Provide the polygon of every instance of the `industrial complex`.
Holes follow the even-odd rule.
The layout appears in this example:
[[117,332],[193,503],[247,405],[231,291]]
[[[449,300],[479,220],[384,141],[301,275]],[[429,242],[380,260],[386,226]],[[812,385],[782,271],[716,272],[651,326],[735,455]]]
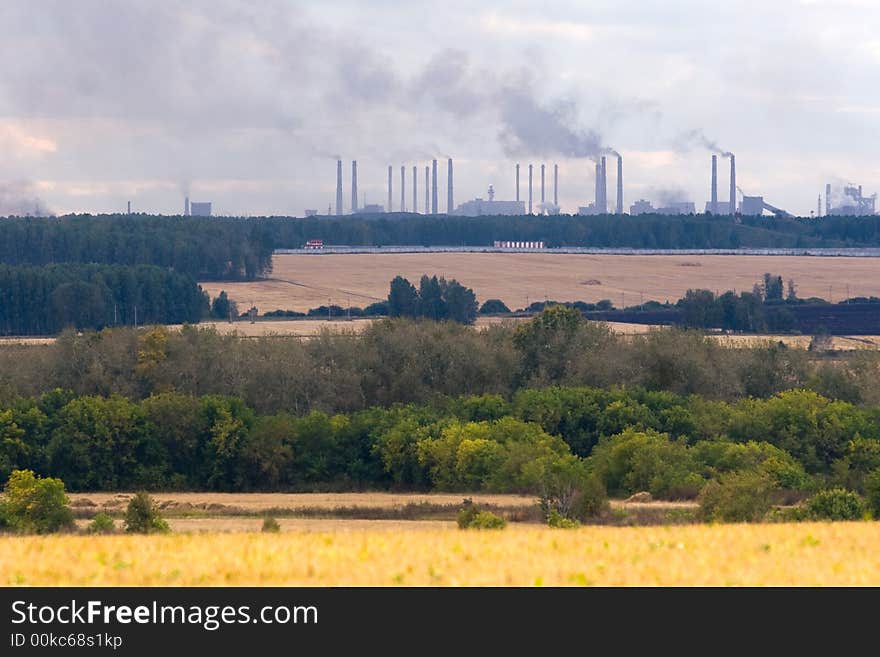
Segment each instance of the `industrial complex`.
[[[521,197],[521,165],[516,163],[514,169],[515,198],[511,200],[497,199],[494,185],[490,184],[485,198],[479,197],[455,205],[454,197],[453,158],[447,158],[446,205],[441,211],[438,201],[438,160],[434,159],[425,168],[424,187],[424,206],[419,204],[419,169],[417,165],[411,168],[411,202],[408,201],[407,164],[399,167],[399,203],[395,205],[393,164],[387,167],[387,205],[359,203],[357,161],[351,162],[351,202],[347,212],[343,205],[343,161],[338,159],[336,170],[336,205],[327,212],[337,216],[399,212],[417,214],[444,214],[456,216],[521,215],[560,215],[559,194],[559,164],[552,165],[552,199],[547,195],[547,164],[527,164],[525,168],[527,195]],[[682,199],[657,203],[640,198],[626,207],[624,201],[623,156],[612,149],[606,149],[604,154],[594,159],[594,186],[591,203],[577,208],[577,215],[642,214],[680,215],[698,214],[697,204],[693,201]],[[702,209],[705,214],[735,216],[760,216],[766,213],[780,217],[793,216],[789,212],[770,203],[762,196],[745,194],[736,182],[736,156],[728,151],[711,155],[711,165],[709,197]],[[831,215],[866,216],[876,214],[876,194],[864,196],[861,185],[846,184],[840,190],[828,184],[817,202],[816,217]],[[724,200],[719,199],[718,157],[729,161],[728,192]],[[616,161],[616,201],[612,208],[608,200],[608,157]],[[207,205],[207,214],[210,214],[210,204],[194,204],[192,214],[197,214],[194,207]],[[308,210],[307,216],[318,215],[316,210]]]

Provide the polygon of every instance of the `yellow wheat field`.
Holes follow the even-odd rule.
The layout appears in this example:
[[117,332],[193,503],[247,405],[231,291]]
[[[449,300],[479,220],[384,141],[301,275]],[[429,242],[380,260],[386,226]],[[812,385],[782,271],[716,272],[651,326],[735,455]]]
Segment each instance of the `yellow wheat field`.
[[443,585],[867,585],[880,585],[880,523],[831,523],[614,528],[590,527],[573,530],[512,526],[500,531],[484,531],[428,528],[397,531],[289,531],[278,534],[177,534],[150,537],[120,536],[93,537],[83,536],[7,537],[0,539],[0,584],[11,585]]

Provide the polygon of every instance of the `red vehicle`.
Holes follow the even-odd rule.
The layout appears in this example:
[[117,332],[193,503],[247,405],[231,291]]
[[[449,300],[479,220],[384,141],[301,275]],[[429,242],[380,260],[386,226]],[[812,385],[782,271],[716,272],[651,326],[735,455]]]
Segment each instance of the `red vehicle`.
[[324,245],[323,240],[319,239],[311,239],[306,242],[304,246],[305,249],[323,249]]

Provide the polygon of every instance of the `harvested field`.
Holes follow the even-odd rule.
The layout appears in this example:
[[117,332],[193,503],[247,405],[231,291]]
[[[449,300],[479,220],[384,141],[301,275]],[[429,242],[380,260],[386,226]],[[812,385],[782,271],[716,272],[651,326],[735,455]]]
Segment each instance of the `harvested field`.
[[816,296],[838,301],[847,296],[880,296],[880,260],[873,258],[798,256],[687,255],[678,256],[481,253],[420,253],[416,254],[376,254],[276,255],[270,280],[245,283],[202,283],[213,298],[223,289],[244,309],[253,304],[262,312],[278,309],[303,311],[326,304],[363,306],[386,297],[390,280],[399,273],[415,283],[424,272],[454,278],[474,289],[480,302],[498,297],[512,309],[525,307],[528,303],[548,299],[562,301],[611,299],[616,306],[639,304],[642,300],[675,301],[689,289],[699,287],[716,291],[749,290],[765,271],[795,280],[801,298]]
[[880,561],[875,554],[880,538],[880,522],[661,526],[647,527],[587,527],[571,530],[512,525],[499,531],[422,528],[399,532],[374,529],[319,531],[283,531],[279,534],[192,533],[161,536],[36,536],[0,538],[0,584],[36,586],[132,586],[222,585],[329,586],[393,585],[486,586],[585,585],[738,586],[774,585],[821,586],[880,586]]
[[[395,508],[413,504],[460,505],[464,497],[470,497],[475,503],[508,507],[525,507],[535,505],[535,496],[474,494],[416,493],[200,493],[183,492],[179,493],[156,493],[151,495],[160,507],[167,508],[177,505],[187,505],[212,511],[234,508],[253,513],[262,513],[269,509],[280,509],[323,508],[328,510],[341,507]],[[113,506],[125,506],[133,493],[71,493],[69,497],[74,508],[93,508]]]

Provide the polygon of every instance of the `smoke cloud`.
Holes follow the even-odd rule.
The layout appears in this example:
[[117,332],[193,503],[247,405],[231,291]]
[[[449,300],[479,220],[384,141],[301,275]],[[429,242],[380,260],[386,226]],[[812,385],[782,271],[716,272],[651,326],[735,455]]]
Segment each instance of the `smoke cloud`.
[[34,184],[28,181],[0,181],[0,216],[46,216],[52,213],[38,196]]
[[681,149],[686,150],[694,148],[704,148],[714,153],[726,158],[730,157],[732,153],[724,149],[715,141],[710,139],[700,130],[694,129],[681,134],[676,141],[677,146]]

